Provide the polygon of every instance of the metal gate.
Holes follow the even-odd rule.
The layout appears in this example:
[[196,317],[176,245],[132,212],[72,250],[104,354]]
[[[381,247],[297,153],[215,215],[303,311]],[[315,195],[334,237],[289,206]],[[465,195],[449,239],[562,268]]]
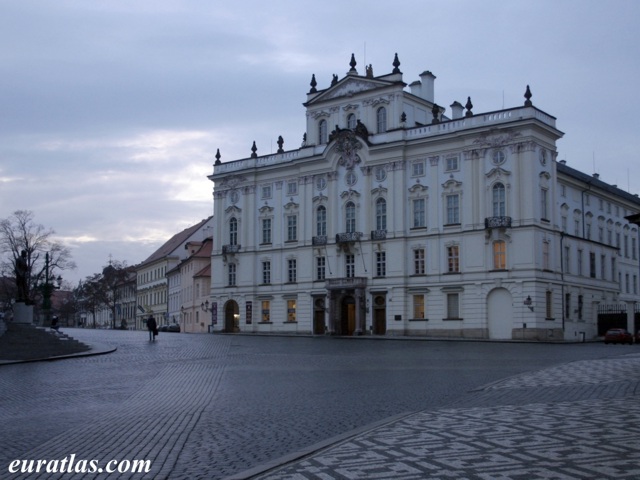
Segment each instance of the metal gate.
[[[625,304],[617,304],[615,305],[599,305],[598,310],[598,336],[603,336],[609,328],[620,328],[627,329],[627,315],[626,311],[627,307]],[[636,313],[636,323],[638,320],[638,313]]]

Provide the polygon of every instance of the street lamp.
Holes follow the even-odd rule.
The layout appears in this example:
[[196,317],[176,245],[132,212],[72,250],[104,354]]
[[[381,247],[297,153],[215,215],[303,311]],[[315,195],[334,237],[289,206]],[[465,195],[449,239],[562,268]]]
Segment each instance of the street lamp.
[[528,307],[532,313],[534,310],[534,308],[532,304],[533,303],[531,297],[529,296],[523,301],[524,305]]
[[201,309],[205,312],[211,312],[212,310],[209,305],[209,301],[207,300],[201,304]]
[[45,257],[45,265],[44,269],[45,277],[45,283],[40,285],[43,297],[42,307],[45,312],[45,326],[50,326],[51,318],[51,298],[53,291],[61,288],[62,279],[61,275],[55,278],[51,275],[50,268],[50,259],[48,251]]

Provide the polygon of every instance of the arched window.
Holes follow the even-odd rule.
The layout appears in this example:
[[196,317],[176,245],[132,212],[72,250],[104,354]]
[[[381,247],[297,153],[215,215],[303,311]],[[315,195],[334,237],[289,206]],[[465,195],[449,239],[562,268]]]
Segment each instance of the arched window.
[[383,198],[379,198],[376,202],[376,230],[387,230],[387,223],[386,200]]
[[353,130],[355,130],[356,126],[356,118],[355,114],[352,113],[347,116],[347,128]]
[[316,235],[323,236],[327,235],[326,222],[326,206],[319,206],[316,211]]
[[319,121],[318,128],[318,134],[319,144],[326,144],[328,140],[327,123],[325,119]]
[[387,117],[386,108],[382,107],[377,110],[376,114],[377,118],[377,133],[383,133],[387,131]]
[[498,270],[502,270],[506,269],[506,242],[502,240],[498,240],[493,242],[494,269]]
[[492,208],[494,217],[502,217],[506,216],[505,190],[504,184],[500,183],[496,183],[492,189]]
[[356,230],[356,213],[355,204],[352,202],[348,202],[345,207],[346,231],[348,233],[354,233]]
[[236,218],[232,217],[229,222],[229,244],[232,245],[237,245],[238,239],[238,223]]

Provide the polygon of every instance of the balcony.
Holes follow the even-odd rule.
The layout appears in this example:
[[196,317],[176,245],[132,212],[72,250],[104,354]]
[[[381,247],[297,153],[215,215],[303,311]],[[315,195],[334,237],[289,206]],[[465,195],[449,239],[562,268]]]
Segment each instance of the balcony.
[[312,237],[312,245],[326,245],[329,238],[325,235],[320,235]]
[[372,230],[371,233],[371,240],[385,240],[387,237],[387,231],[386,229],[384,230]]
[[227,254],[234,254],[239,252],[241,247],[240,245],[234,245],[228,244],[230,245],[223,245],[222,248],[222,253],[226,255]]
[[485,229],[502,228],[511,228],[512,218],[508,216],[500,216],[496,217],[489,217],[485,218]]
[[363,235],[362,232],[346,232],[344,233],[340,233],[336,234],[336,243],[339,244],[351,243],[359,241]]
[[339,278],[327,279],[326,284],[326,288],[330,290],[341,289],[362,289],[366,288],[367,282],[367,277],[345,277]]

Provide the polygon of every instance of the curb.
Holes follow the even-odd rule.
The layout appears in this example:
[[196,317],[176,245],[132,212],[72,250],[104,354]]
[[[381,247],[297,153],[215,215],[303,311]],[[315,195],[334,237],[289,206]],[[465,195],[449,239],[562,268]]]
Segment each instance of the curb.
[[76,358],[103,355],[115,352],[118,348],[102,345],[90,345],[90,349],[84,352],[56,356],[25,360],[0,360],[0,366],[29,363],[49,361],[53,361]]

